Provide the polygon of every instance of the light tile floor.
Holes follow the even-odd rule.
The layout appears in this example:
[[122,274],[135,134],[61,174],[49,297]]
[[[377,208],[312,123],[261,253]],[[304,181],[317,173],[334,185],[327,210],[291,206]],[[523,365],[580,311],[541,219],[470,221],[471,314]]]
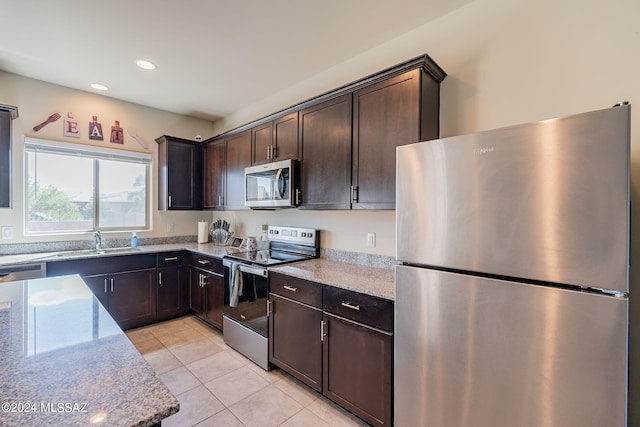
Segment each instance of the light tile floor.
[[221,332],[191,315],[145,327],[131,330],[125,333],[180,402],[180,412],[162,421],[162,426],[199,427],[222,426],[226,427],[243,426],[303,426],[307,427],[326,426],[364,426],[368,424],[331,402],[305,385],[280,370],[265,371],[225,344]]

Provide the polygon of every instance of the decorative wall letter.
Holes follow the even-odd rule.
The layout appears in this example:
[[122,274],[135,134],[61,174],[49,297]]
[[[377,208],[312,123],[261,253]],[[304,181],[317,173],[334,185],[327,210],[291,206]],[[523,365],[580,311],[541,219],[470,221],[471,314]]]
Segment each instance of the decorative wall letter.
[[111,133],[110,142],[114,143],[123,144],[124,144],[123,128],[120,127],[120,122],[116,120],[115,125],[111,127]]
[[78,125],[77,120],[73,116],[73,112],[68,112],[67,115],[68,117],[64,119],[63,134],[64,136],[71,137],[79,138],[80,137]]
[[89,123],[89,139],[94,140],[103,141],[103,137],[101,124],[97,122],[97,116],[93,116],[93,121]]

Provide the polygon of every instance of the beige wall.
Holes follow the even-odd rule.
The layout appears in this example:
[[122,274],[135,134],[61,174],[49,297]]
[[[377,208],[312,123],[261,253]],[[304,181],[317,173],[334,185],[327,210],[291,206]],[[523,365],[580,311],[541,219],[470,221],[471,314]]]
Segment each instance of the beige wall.
[[[208,220],[211,214],[204,212],[157,212],[157,145],[154,139],[164,134],[192,139],[198,134],[211,135],[213,126],[210,122],[116,100],[107,97],[70,89],[0,71],[0,103],[18,106],[20,116],[13,121],[12,149],[13,207],[9,209],[0,209],[0,226],[13,226],[15,239],[0,240],[0,244],[65,240],[88,240],[93,238],[90,233],[55,236],[24,236],[23,218],[24,214],[24,137],[38,138],[149,153],[153,153],[152,231],[139,233],[139,237],[154,237],[192,235],[197,233],[197,220]],[[81,134],[80,138],[63,137],[62,132],[62,118],[36,132],[31,129],[55,112],[65,117],[67,112],[72,112],[78,121]],[[108,131],[116,119],[124,129],[133,128],[150,149],[145,150],[125,132],[125,144],[121,146],[110,143]],[[88,124],[94,114],[107,134],[103,142],[90,141],[88,137]],[[130,233],[108,233],[104,238],[127,237]],[[174,233],[167,233],[167,223],[174,223]]]

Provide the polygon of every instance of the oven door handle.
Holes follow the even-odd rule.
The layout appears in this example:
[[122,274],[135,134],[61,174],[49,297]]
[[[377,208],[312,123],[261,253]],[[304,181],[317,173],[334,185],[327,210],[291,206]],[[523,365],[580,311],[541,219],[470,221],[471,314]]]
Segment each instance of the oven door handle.
[[[268,270],[265,268],[254,267],[240,263],[239,263],[238,271],[250,274],[264,277],[268,277]],[[236,262],[224,260],[223,265],[230,268]]]

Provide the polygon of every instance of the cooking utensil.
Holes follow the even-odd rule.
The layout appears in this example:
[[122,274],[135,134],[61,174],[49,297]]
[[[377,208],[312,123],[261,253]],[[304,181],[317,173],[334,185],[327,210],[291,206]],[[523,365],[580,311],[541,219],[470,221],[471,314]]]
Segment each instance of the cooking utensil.
[[61,115],[57,113],[55,113],[50,116],[43,122],[33,127],[33,131],[37,132],[45,126],[56,121],[57,120],[61,117]]
[[148,149],[148,145],[137,135],[136,131],[135,131],[131,129],[127,129],[127,132],[142,148],[147,149]]

